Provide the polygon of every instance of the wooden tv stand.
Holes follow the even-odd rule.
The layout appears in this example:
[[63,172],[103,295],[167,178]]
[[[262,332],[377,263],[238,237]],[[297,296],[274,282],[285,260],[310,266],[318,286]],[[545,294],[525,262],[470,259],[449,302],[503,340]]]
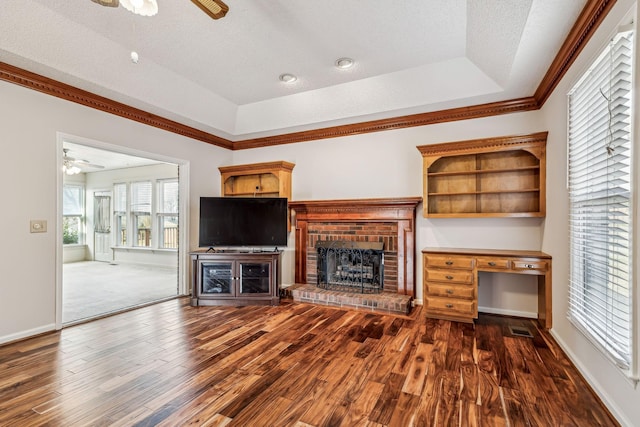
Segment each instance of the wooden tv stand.
[[478,317],[478,272],[497,272],[536,275],[538,279],[538,321],[541,327],[548,329],[552,328],[552,260],[550,255],[536,251],[445,248],[424,248],[423,253],[423,297],[426,316],[458,321],[471,322]]
[[256,252],[229,250],[224,250],[215,252],[202,250],[189,253],[192,261],[191,281],[192,287],[191,306],[231,305],[235,306],[246,305],[279,305],[280,271],[280,261],[281,251],[270,251]]

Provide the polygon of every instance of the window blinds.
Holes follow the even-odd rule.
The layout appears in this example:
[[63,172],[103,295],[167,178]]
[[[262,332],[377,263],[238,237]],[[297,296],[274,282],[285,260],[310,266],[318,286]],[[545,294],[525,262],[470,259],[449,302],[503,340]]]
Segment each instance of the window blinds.
[[632,338],[631,217],[631,130],[633,33],[627,32],[618,35],[569,94],[569,125],[568,180],[570,204],[569,220],[570,252],[569,319],[593,341],[598,345],[624,370],[631,367]]
[[152,185],[150,181],[143,181],[141,182],[133,182],[131,185],[131,211],[137,213],[151,213],[152,191]]
[[63,215],[76,216],[82,216],[84,212],[83,201],[83,187],[79,186],[71,185],[63,185]]
[[179,191],[178,180],[171,180],[165,180],[159,181],[159,193],[158,208],[158,212],[163,213],[178,214],[178,199]]
[[127,208],[127,197],[126,184],[122,183],[117,183],[119,184],[114,184],[114,211],[120,213],[126,212]]

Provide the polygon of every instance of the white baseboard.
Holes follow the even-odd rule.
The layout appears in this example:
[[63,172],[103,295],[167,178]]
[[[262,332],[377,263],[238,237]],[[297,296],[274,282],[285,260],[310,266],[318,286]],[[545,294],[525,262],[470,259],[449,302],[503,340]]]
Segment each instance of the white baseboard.
[[494,308],[490,307],[478,307],[478,311],[480,312],[494,314],[519,317],[537,319],[538,316],[537,312],[532,312],[512,310]]
[[593,377],[580,361],[561,338],[551,329],[549,332],[553,337],[556,342],[562,349],[573,364],[584,378],[590,385],[593,390],[616,419],[623,426],[628,426],[630,427],[634,425],[630,420],[623,416],[619,408],[611,398],[606,394],[602,392],[602,388],[599,382],[593,378]]
[[2,336],[0,338],[0,344],[6,344],[15,341],[21,340],[27,338],[44,333],[54,331],[56,330],[54,323],[36,328],[30,330],[22,331],[13,334]]

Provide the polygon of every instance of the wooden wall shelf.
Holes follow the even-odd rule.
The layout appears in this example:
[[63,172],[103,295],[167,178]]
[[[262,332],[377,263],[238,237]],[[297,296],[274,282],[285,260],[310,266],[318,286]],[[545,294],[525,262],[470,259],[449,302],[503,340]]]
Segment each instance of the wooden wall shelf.
[[544,217],[546,209],[546,146],[547,132],[530,134],[490,138],[417,146],[423,157],[423,187],[424,193],[423,216],[431,217]]
[[290,200],[291,198],[291,174],[295,164],[283,161],[239,165],[218,167],[221,174],[221,196],[248,197],[285,197]]

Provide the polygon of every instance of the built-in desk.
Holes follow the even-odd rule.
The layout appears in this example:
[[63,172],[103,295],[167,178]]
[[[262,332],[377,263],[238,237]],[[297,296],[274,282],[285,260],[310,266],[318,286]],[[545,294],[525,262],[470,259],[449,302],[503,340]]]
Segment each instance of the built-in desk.
[[539,251],[440,248],[439,248],[424,248],[423,252],[423,297],[426,316],[458,321],[471,322],[478,317],[478,272],[503,272],[538,276],[538,320],[542,328],[550,329],[552,325],[552,260],[550,255]]

